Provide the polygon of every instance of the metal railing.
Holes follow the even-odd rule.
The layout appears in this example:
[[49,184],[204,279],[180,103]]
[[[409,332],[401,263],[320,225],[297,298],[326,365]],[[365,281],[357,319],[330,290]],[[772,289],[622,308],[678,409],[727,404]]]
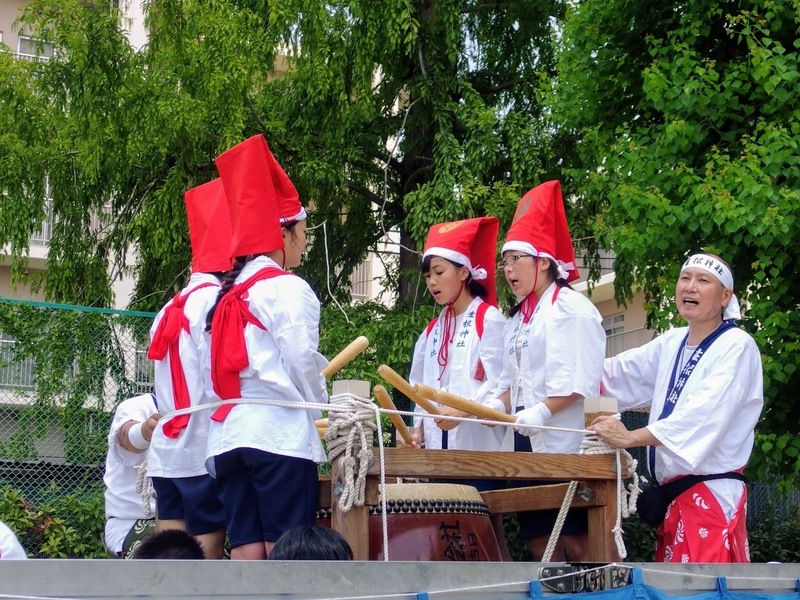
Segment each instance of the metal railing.
[[645,328],[638,328],[631,330],[607,335],[606,344],[606,357],[608,358],[627,350],[642,346],[652,340],[654,336],[654,332]]

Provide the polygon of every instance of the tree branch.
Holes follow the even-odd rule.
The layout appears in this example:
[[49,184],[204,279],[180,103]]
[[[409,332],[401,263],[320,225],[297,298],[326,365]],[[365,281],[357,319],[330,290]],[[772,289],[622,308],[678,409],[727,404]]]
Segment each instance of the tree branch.
[[267,130],[266,126],[257,113],[251,100],[248,95],[244,95],[244,99],[253,117],[259,125],[262,131],[266,136]]
[[492,87],[485,88],[481,88],[475,87],[476,91],[481,94],[491,94],[499,92],[513,87],[518,83],[518,78],[513,80],[504,82]]

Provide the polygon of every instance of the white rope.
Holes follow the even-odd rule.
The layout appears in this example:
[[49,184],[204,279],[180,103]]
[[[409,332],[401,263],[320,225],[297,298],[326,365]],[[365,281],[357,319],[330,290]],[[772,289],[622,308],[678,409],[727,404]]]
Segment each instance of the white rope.
[[338,457],[342,474],[344,487],[338,499],[338,508],[346,512],[354,506],[364,506],[366,477],[372,458],[372,437],[377,428],[375,415],[371,407],[372,402],[351,394],[343,394],[332,398],[328,413],[328,427],[324,437],[328,445],[329,460],[332,464]]
[[[636,471],[638,463],[626,450],[611,447],[597,436],[594,432],[587,431],[582,441],[579,453],[587,455],[602,455],[616,453],[616,482],[617,508],[615,525],[612,531],[619,556],[623,559],[627,557],[627,550],[623,540],[622,518],[628,518],[635,510],[635,503],[638,496],[638,475]],[[578,485],[578,481],[571,481],[569,485],[541,561],[550,562]],[[622,460],[623,454],[626,459],[626,465],[628,472],[632,474],[633,482],[630,497],[625,492],[622,474]]]
[[[337,508],[345,512],[349,511],[353,506],[363,506],[365,501],[365,492],[367,472],[372,461],[372,434],[377,431],[378,435],[380,471],[380,490],[382,538],[384,562],[389,560],[388,527],[385,480],[385,457],[379,407],[370,399],[364,398],[348,393],[331,396],[331,406],[328,412],[328,427],[325,437],[328,447],[330,463],[343,454],[339,459],[343,474],[343,487],[337,501]],[[358,466],[358,477],[354,476]]]
[[148,519],[154,517],[155,513],[152,504],[152,500],[156,499],[156,495],[151,478],[147,476],[147,461],[146,456],[143,461],[134,467],[136,471],[135,491],[140,494],[144,509],[145,515]]

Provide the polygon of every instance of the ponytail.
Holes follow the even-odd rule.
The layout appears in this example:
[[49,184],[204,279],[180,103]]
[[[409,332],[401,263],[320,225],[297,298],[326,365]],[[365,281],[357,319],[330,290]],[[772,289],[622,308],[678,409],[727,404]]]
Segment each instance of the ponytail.
[[230,290],[233,286],[236,279],[246,263],[253,259],[254,256],[241,256],[236,258],[235,262],[231,270],[227,271],[221,278],[221,286],[214,304],[208,312],[206,316],[206,331],[211,331],[214,314],[218,305],[221,300]]

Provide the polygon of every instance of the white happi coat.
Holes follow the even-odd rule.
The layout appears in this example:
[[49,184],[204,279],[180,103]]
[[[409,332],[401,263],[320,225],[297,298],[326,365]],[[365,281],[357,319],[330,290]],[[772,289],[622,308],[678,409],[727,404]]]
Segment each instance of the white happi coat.
[[[320,307],[319,301],[306,281],[295,275],[284,275],[256,282],[248,291],[247,298],[250,310],[266,330],[248,322],[243,330],[250,365],[240,373],[241,397],[327,404],[328,397],[325,379],[321,372],[329,362],[318,351]],[[326,458],[314,421],[321,416],[321,411],[254,404],[237,404],[223,422],[210,421],[206,465],[213,476],[213,457],[237,448],[248,447],[276,454],[311,460],[323,464]],[[274,261],[262,255],[245,264],[235,283],[241,283],[265,267],[280,268]],[[206,356],[206,386],[210,399],[215,402],[219,399],[213,391],[210,374],[210,356]]]
[[[679,397],[672,413],[662,420],[658,420],[664,406],[670,378],[688,328],[684,327],[670,330],[644,346],[627,351],[605,361],[603,385],[606,396],[617,398],[620,410],[650,406],[648,430],[662,443],[655,448],[656,478],[659,482],[690,474],[714,474],[738,470],[744,467],[749,459],[754,441],[754,430],[763,406],[763,379],[760,353],[753,339],[741,329],[733,328],[721,334],[700,358]],[[712,490],[730,519],[745,489],[743,482],[736,480],[712,480],[704,483]]]
[[[525,408],[530,408],[550,397],[564,397],[577,393],[586,398],[599,395],[606,344],[606,336],[602,326],[602,318],[593,304],[580,293],[566,287],[559,288],[554,282],[542,295],[528,324],[524,325],[522,310],[508,320],[504,333],[504,368],[498,389],[498,393],[510,388],[512,413]],[[584,434],[542,430],[531,438],[532,451],[537,452],[560,453],[576,453],[579,449]],[[579,400],[554,415],[546,422],[545,426],[584,429],[584,401]]]
[[[211,412],[207,410],[191,414],[187,427],[174,439],[164,435],[163,429],[166,419],[160,420],[154,432],[148,453],[147,472],[150,477],[182,478],[207,474],[205,463],[208,430]],[[179,339],[179,352],[188,390],[191,406],[208,403],[203,375],[203,356],[210,337],[205,331],[206,314],[216,300],[219,289],[219,281],[214,275],[193,272],[187,285],[180,295],[184,296],[198,286],[205,283],[214,284],[192,292],[184,306],[184,313],[189,323],[189,332],[181,331]],[[175,409],[168,352],[163,360],[154,361],[155,388],[161,414],[165,415]],[[167,308],[172,304],[171,300],[156,316],[150,331],[151,340]]]
[[119,444],[117,436],[123,425],[130,421],[143,422],[158,410],[150,393],[124,400],[116,409],[108,436],[108,450],[106,461],[104,479],[105,489],[105,512],[107,520],[105,530],[105,546],[113,553],[121,552],[124,540],[136,520],[148,518],[141,495],[136,490],[137,472],[135,468],[145,462],[148,452],[136,453],[128,451]]
[[[490,398],[502,368],[502,335],[505,318],[495,307],[489,306],[484,314],[482,336],[478,336],[476,313],[483,300],[477,296],[470,304],[466,311],[456,318],[454,340],[449,349],[447,365],[441,378],[438,357],[444,334],[444,321],[447,309],[442,310],[433,328],[422,332],[415,346],[409,382],[413,385],[423,384],[436,389],[442,389],[480,404]],[[458,426],[448,432],[448,449],[498,451],[513,451],[513,436],[510,428],[498,427],[492,428],[476,423],[461,422]],[[426,448],[442,449],[442,431],[431,418],[414,417],[414,427],[423,426]],[[483,379],[476,379],[479,369],[479,360],[483,369]],[[417,407],[414,411],[425,415],[423,408]]]
[[0,521],[0,559],[15,560],[24,560],[28,558],[26,553],[15,534],[6,524]]

